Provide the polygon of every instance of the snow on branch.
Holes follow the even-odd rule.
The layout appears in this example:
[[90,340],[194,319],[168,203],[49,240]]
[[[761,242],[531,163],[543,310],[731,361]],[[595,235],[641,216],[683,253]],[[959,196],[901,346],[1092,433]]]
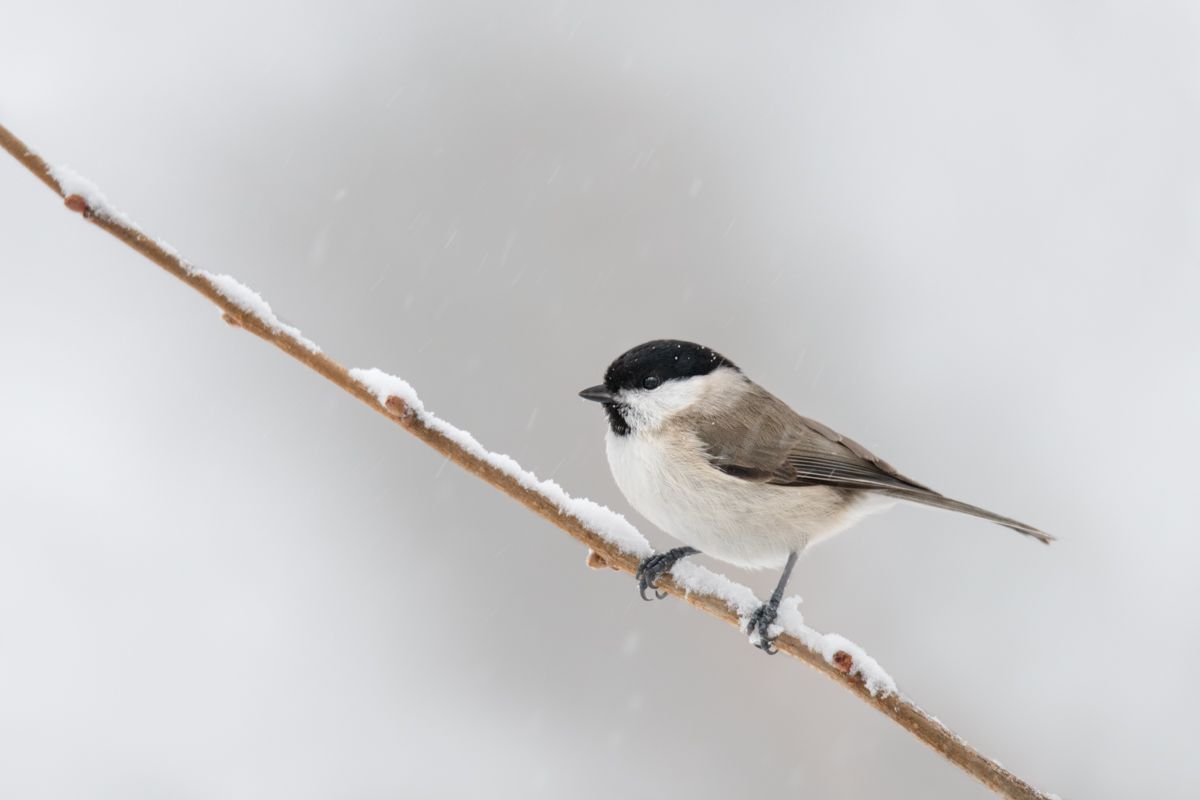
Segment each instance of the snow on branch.
[[[91,183],[66,167],[52,167],[0,124],[0,146],[66,201],[64,205],[113,235],[217,304],[225,320],[271,343],[398,424],[449,459],[529,508],[590,548],[589,566],[607,566],[633,575],[640,561],[652,552],[646,539],[623,516],[587,499],[573,497],[552,481],[539,479],[508,456],[488,451],[473,436],[428,412],[409,383],[376,369],[347,369],[321,351],[295,327],[282,322],[261,296],[232,277],[196,269],[164,242],[149,237],[119,211]],[[805,625],[798,610],[799,598],[788,598],[779,610],[777,649],[820,671],[887,716],[1001,796],[1015,800],[1051,800],[1046,795],[973,748],[901,694],[888,674],[858,646],[837,634],[821,634]],[[717,618],[741,627],[760,602],[747,588],[692,562],[681,562],[659,581],[659,587]]]
[[[469,433],[428,412],[412,386],[397,376],[373,368],[348,370],[351,378],[369,389],[384,408],[398,407],[404,409],[399,413],[413,415],[425,426],[442,434],[473,456],[501,471],[525,487],[550,501],[563,513],[575,518],[601,536],[613,547],[640,560],[654,553],[646,538],[621,515],[589,499],[572,497],[554,481],[541,479],[523,468],[511,456],[487,450]],[[783,633],[800,640],[810,650],[821,655],[827,663],[860,678],[871,696],[884,696],[896,693],[895,681],[861,647],[836,634],[822,634],[805,625],[798,607],[801,598],[792,596],[781,604],[776,633]],[[761,603],[750,589],[693,562],[675,563],[670,573],[675,584],[688,596],[717,598],[736,614],[739,626],[744,626]]]
[[276,334],[286,336],[294,340],[311,353],[321,353],[320,347],[303,335],[298,328],[283,322],[274,314],[269,304],[260,294],[228,274],[216,274],[202,270],[197,273],[201,275],[230,302],[246,313],[252,316],[269,330]]
[[487,450],[468,432],[458,428],[427,411],[412,386],[402,379],[377,369],[352,369],[348,372],[352,378],[371,392],[385,409],[393,408],[397,399],[404,404],[404,413],[414,415],[421,424],[440,434],[473,457],[510,477],[526,489],[541,496],[553,504],[561,513],[571,516],[592,530],[621,552],[642,559],[654,553],[648,541],[624,516],[588,499],[573,497],[552,480],[544,480],[524,469],[511,456]]

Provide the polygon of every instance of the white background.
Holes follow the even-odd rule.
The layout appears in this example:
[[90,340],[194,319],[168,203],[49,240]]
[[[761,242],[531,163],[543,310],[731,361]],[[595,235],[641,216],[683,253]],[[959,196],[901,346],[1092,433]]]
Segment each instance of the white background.
[[[238,275],[344,364],[380,367],[410,379],[431,408],[542,475],[631,515],[660,547],[670,543],[629,510],[606,472],[601,411],[576,397],[621,350],[651,337],[693,338],[722,351],[768,388],[943,492],[1041,526],[1062,539],[1050,549],[980,521],[917,508],[897,509],[806,555],[792,583],[810,624],[851,637],[879,659],[907,693],[988,754],[1040,786],[1069,798],[1193,797],[1198,767],[1197,409],[1200,405],[1200,19],[1191,3],[576,3],[142,3],[9,3],[0,26],[0,120],[47,155],[96,181],[119,207],[203,268]],[[643,605],[630,579],[584,569],[582,548],[285,357],[222,322],[199,297],[73,214],[13,162],[0,158],[0,753],[0,796],[16,798],[774,797],[985,798],[988,792],[845,691],[786,658],[767,659],[736,634],[674,601]],[[775,576],[729,572],[764,592]]]

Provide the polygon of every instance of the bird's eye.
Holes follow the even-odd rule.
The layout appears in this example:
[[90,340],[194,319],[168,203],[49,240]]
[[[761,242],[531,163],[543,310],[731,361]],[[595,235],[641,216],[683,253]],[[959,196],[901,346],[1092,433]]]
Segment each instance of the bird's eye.
[[657,376],[651,375],[643,379],[642,384],[643,388],[647,390],[652,390],[656,388],[660,385],[661,381]]

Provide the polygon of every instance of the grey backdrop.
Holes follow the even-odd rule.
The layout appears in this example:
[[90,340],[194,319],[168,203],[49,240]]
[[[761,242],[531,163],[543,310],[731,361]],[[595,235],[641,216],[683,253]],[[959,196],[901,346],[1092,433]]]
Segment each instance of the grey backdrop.
[[[888,667],[903,689],[988,754],[1063,797],[1193,797],[1197,780],[1197,469],[1200,315],[1200,16],[1190,3],[714,3],[430,2],[402,3],[10,3],[0,30],[0,121],[97,182],[122,209],[205,268],[236,274],[345,364],[381,367],[410,379],[432,409],[564,486],[630,514],[661,547],[669,542],[630,512],[606,472],[599,410],[575,397],[620,350],[651,337],[692,337],[725,352],[770,389],[943,491],[1040,525],[1062,538],[1048,549],[980,521],[910,507],[893,511],[806,555],[793,582],[810,624],[852,637]],[[12,161],[0,158],[0,352],[3,368],[0,463],[0,796],[16,798],[776,797],[983,798],[988,793],[846,692],[785,658],[766,659],[736,634],[675,602],[641,604],[630,579],[584,569],[582,548],[268,347],[221,324],[211,306],[108,237],[74,218]],[[730,572],[762,592],[774,577]]]

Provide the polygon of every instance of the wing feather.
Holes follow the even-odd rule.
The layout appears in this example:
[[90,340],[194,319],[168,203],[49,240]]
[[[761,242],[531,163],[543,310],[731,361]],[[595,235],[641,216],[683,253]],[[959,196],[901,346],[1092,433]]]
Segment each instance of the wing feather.
[[953,500],[905,476],[861,445],[818,422],[801,416],[776,397],[757,386],[752,386],[734,409],[725,409],[719,417],[694,419],[694,426],[711,465],[729,475],[752,482],[798,487],[819,485],[874,491],[897,498],[981,517],[1047,543],[1053,538],[1036,528],[978,507]]
[[722,413],[720,420],[698,420],[696,427],[711,464],[726,473],[752,481],[788,486],[827,485],[854,488],[930,490],[906,477],[858,443],[813,420],[800,416],[780,400],[759,387],[752,387],[735,409]]

